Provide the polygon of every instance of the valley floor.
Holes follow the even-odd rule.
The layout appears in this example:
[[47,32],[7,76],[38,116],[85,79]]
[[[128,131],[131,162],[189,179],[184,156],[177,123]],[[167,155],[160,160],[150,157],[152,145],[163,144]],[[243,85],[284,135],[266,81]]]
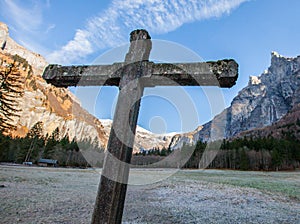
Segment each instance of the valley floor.
[[[179,171],[163,169],[132,169],[128,191],[123,219],[125,223],[267,223],[300,223],[300,172],[251,172],[208,170],[183,170]],[[95,198],[99,181],[99,170],[88,169],[84,170],[73,169],[29,167],[0,166],[0,217],[1,223],[90,223]]]

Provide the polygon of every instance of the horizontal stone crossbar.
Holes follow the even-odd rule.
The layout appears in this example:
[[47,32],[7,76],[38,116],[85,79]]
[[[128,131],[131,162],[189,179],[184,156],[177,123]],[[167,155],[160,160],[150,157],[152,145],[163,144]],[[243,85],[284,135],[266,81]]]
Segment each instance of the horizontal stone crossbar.
[[[221,60],[214,62],[182,63],[155,63],[147,61],[140,62],[144,68],[143,83],[145,87],[162,86],[172,86],[176,85],[189,86],[197,86],[201,85],[206,86],[217,86],[230,88],[235,84],[238,74],[238,65],[234,60],[230,59],[228,60]],[[115,63],[111,65],[94,65],[72,66],[49,65],[45,70],[43,76],[46,81],[58,87],[79,86],[97,86],[101,85],[112,86],[118,86],[123,73],[124,68],[129,65],[125,63]]]

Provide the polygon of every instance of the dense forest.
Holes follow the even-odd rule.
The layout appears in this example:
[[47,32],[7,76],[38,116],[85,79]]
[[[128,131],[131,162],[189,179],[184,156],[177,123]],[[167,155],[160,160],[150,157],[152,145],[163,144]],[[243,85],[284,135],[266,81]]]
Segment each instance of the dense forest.
[[[209,144],[199,141],[194,145],[182,145],[184,146],[175,153],[168,149],[161,149],[155,148],[147,152],[135,153],[134,164],[139,164],[147,165],[149,161],[157,163],[158,161],[163,159],[163,157],[172,154],[174,160],[181,161],[185,154],[184,152],[192,152],[192,154],[188,161],[183,164],[179,164],[184,168],[193,168],[197,169],[202,168],[225,169],[242,170],[261,170],[265,171],[278,170],[293,170],[300,167],[300,141],[294,137],[292,133],[287,132],[282,139],[278,139],[271,137],[259,137],[255,138],[251,137],[228,140],[224,140],[220,142],[209,143]],[[169,163],[165,165],[174,167],[174,162],[173,164],[169,162]],[[155,155],[157,159],[155,161]]]
[[[236,139],[229,141],[224,139],[219,150],[216,149],[217,151],[216,155],[207,168],[213,168],[247,170],[262,170],[266,171],[273,170],[293,170],[296,168],[300,168],[300,142],[292,136],[287,137],[289,138],[281,139],[276,139],[272,137],[256,138],[255,139],[251,138]],[[186,168],[204,168],[202,164],[205,164],[205,157],[210,158],[210,154],[215,153],[213,149],[209,149],[204,152],[207,147],[207,143],[197,142],[195,149],[191,158],[185,165]],[[181,150],[187,150],[190,146],[185,145]]]
[[[8,162],[19,163],[28,162],[37,163],[40,158],[57,160],[59,166],[84,167],[90,166],[84,157],[79,149],[78,144],[74,141],[70,141],[67,137],[60,139],[59,136],[59,129],[57,129],[49,136],[44,137],[39,133],[42,133],[41,127],[42,127],[41,123],[39,122],[34,125],[25,138],[13,138],[4,135],[0,133],[0,162]],[[103,151],[103,150],[89,144],[90,143],[80,142],[80,148],[83,149],[93,148],[93,150]],[[100,166],[103,164],[97,164]]]

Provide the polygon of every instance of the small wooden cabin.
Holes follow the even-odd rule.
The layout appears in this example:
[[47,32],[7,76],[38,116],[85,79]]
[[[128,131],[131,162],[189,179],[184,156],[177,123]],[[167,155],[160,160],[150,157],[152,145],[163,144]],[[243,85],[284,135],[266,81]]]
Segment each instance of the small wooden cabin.
[[41,158],[40,160],[39,158],[38,165],[38,166],[49,167],[56,167],[58,164],[57,160],[47,159],[45,159]]

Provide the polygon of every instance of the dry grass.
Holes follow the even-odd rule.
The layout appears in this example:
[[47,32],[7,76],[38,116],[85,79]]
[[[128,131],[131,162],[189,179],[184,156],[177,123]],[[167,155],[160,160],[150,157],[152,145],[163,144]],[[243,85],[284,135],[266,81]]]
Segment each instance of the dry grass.
[[[129,186],[123,219],[125,223],[294,223],[300,223],[300,177],[299,172],[269,173],[208,170],[203,172],[198,170],[191,171],[187,170],[178,172],[171,176],[174,170],[159,170],[133,169],[131,183],[148,183],[152,176],[163,180],[156,183],[139,186],[135,185]],[[89,223],[91,218],[95,198],[99,181],[99,173],[94,170],[87,170],[52,168],[19,167],[5,166],[0,166],[0,185],[5,185],[0,191],[1,204],[0,209],[0,217],[1,223]]]

